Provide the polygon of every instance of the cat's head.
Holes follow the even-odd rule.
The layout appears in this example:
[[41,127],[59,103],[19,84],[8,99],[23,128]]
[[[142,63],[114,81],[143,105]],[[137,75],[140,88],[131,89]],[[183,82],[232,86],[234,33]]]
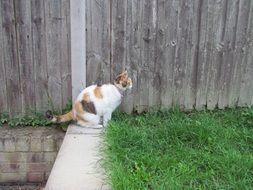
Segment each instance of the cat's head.
[[114,85],[121,89],[122,90],[131,89],[132,87],[132,82],[131,78],[128,77],[128,75],[127,70],[123,71],[122,73],[118,74],[115,80],[114,81]]

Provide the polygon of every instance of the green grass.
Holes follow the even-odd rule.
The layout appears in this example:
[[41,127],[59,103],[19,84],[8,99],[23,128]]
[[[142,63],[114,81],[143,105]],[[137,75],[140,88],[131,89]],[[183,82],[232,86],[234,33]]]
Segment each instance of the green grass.
[[183,113],[176,109],[146,113],[141,115],[131,115],[116,113],[113,118],[105,134],[103,152],[105,159],[103,163],[109,182],[114,190],[143,190],[141,189],[154,190],[187,189],[253,189],[253,108],[242,108],[240,109],[227,109],[224,111],[207,111]]

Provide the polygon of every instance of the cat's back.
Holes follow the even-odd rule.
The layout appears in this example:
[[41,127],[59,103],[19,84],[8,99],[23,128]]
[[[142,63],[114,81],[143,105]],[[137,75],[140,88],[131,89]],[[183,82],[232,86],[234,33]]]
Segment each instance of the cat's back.
[[117,98],[117,99],[121,97],[120,93],[117,91],[116,87],[112,84],[104,84],[100,86],[96,85],[92,85],[87,87],[83,90],[82,91],[78,96],[77,101],[82,101],[83,97],[86,95],[88,95],[90,97],[91,101],[108,101],[108,99],[110,99]]
[[96,87],[98,85],[92,85],[87,87],[81,91],[77,98],[77,101],[82,101],[83,98],[85,94],[89,95],[89,97],[91,93],[92,95],[92,93]]

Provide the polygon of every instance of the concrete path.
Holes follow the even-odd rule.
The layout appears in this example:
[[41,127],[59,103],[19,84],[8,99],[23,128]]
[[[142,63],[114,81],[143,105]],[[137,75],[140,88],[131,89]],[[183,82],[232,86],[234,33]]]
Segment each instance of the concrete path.
[[80,127],[76,125],[70,125],[68,129],[62,145],[58,154],[45,188],[45,190],[109,190],[110,188],[105,185],[102,174],[102,170],[99,166],[99,160],[101,159],[99,156],[99,146],[101,142],[101,137],[102,129],[95,129]]

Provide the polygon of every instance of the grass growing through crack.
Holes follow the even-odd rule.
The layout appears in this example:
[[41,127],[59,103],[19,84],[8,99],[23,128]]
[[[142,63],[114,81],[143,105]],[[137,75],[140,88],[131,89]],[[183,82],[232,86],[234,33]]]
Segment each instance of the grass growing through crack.
[[119,190],[123,189],[130,190],[137,190],[146,189],[150,190],[187,189],[251,189],[253,186],[253,108],[242,108],[240,109],[228,109],[221,111],[207,111],[183,113],[176,109],[146,113],[141,115],[115,114],[112,121],[107,129],[105,136],[105,144],[103,151],[105,159],[103,163],[109,182],[114,190]]

